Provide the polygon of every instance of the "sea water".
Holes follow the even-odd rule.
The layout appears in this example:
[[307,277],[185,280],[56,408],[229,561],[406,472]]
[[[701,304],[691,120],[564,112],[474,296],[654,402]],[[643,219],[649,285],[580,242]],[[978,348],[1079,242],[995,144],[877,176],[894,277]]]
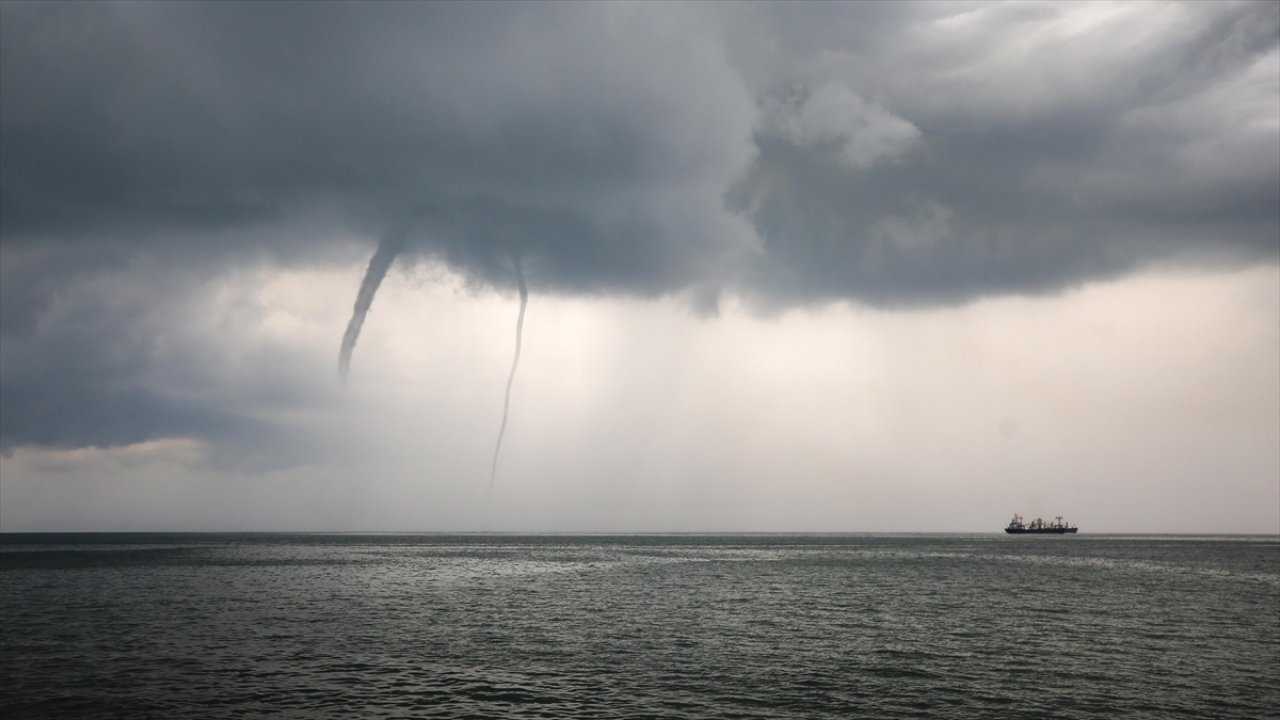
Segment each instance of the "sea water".
[[664,535],[660,536],[7,534],[0,537],[0,718],[412,718],[903,718],[907,717],[1256,718],[1280,716],[1280,538],[949,535]]

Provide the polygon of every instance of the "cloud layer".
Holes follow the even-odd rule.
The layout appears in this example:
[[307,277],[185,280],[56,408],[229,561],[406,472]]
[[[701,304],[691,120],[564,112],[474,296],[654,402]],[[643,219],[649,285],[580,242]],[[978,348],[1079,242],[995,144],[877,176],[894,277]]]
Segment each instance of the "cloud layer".
[[530,272],[545,287],[570,291],[664,292],[714,275],[751,235],[746,225],[725,210],[719,197],[747,159],[753,106],[716,42],[678,7],[398,4],[375,8],[359,4],[241,6],[210,4],[18,6],[5,8],[4,221],[7,241],[116,233],[172,240],[177,233],[201,242],[199,230],[278,223],[314,211],[372,239],[395,229],[411,236],[410,248],[440,256],[464,272],[510,284],[505,254],[517,246],[539,262]]
[[521,255],[531,292],[652,297],[685,292],[705,309],[726,291],[769,309],[840,300],[896,307],[949,304],[1005,293],[1041,293],[1163,262],[1274,263],[1280,250],[1280,8],[1273,4],[847,4],[829,5],[117,3],[0,4],[0,393],[0,445],[115,445],[171,434],[221,438],[254,416],[239,406],[178,393],[154,381],[181,363],[164,339],[181,335],[184,303],[215,279],[262,262],[287,267],[363,263],[385,237],[406,238],[398,262],[439,261],[481,287],[514,288],[512,257]]

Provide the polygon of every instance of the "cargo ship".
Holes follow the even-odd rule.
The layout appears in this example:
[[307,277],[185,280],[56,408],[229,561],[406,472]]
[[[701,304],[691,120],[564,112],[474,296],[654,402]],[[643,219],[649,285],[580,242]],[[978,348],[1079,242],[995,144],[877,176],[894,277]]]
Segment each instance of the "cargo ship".
[[1060,516],[1056,516],[1053,522],[1047,522],[1041,518],[1037,518],[1029,523],[1025,523],[1020,515],[1015,514],[1004,531],[1009,534],[1075,534],[1079,529],[1075,526],[1066,524]]

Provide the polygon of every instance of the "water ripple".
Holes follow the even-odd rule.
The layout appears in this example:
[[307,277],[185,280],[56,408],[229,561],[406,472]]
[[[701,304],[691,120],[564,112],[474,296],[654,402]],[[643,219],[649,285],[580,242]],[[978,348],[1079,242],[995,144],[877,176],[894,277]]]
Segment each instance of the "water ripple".
[[1280,706],[1280,545],[1252,540],[1164,538],[1078,538],[1020,542],[974,536],[262,536],[3,537],[0,549],[0,715],[6,718],[272,717],[453,718],[784,718],[1048,716],[1265,718]]

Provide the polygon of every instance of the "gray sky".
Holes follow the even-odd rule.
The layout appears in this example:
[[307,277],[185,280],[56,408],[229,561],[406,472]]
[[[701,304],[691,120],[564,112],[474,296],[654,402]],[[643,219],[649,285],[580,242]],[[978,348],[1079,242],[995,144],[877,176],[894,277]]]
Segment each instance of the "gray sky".
[[[458,4],[4,3],[0,5],[0,519],[3,530],[117,529],[786,531],[997,530],[1010,514],[1067,516],[1088,531],[1280,533],[1280,5],[1273,3]],[[517,256],[531,295],[496,489],[485,497],[515,333]],[[344,384],[336,374],[338,350],[362,281],[373,299]],[[392,260],[386,276],[365,272],[377,247]]]

